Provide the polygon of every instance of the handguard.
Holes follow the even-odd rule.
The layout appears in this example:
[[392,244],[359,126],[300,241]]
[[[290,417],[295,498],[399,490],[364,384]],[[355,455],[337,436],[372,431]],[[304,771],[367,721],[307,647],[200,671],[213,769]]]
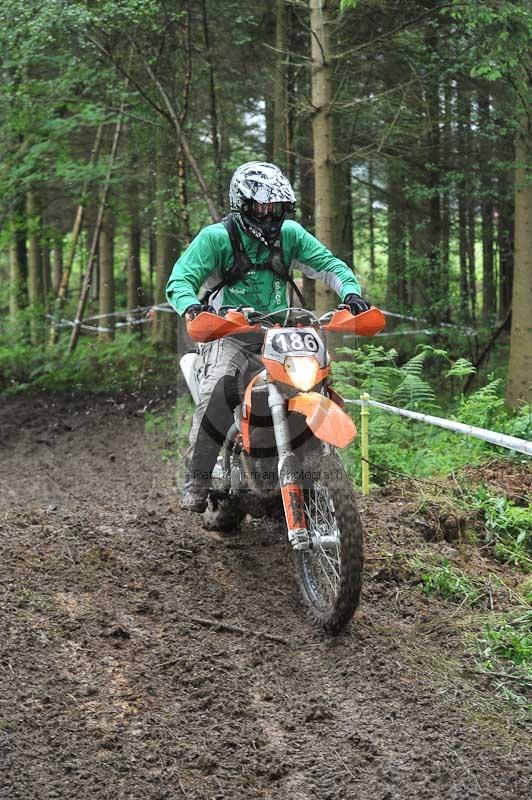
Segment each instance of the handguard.
[[250,325],[247,319],[243,313],[235,310],[231,310],[224,316],[220,316],[214,313],[205,311],[190,319],[186,314],[186,330],[191,339],[198,342],[209,342],[223,337],[229,335],[239,334],[254,331],[259,329],[259,324]]
[[367,311],[363,312],[355,316],[347,309],[336,310],[328,323],[323,325],[323,329],[328,332],[350,333],[365,336],[372,336],[380,332],[385,327],[386,323],[384,314],[377,307],[372,307]]

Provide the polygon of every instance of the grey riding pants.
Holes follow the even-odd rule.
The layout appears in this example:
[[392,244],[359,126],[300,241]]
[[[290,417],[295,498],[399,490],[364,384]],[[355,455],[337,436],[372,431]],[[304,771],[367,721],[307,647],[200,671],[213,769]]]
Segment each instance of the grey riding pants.
[[204,362],[204,373],[202,382],[200,399],[193,416],[186,459],[186,465],[189,478],[196,480],[210,481],[217,457],[226,435],[234,420],[234,410],[243,398],[245,387],[251,378],[264,368],[260,358],[262,339],[252,335],[226,337],[203,345],[202,354]]

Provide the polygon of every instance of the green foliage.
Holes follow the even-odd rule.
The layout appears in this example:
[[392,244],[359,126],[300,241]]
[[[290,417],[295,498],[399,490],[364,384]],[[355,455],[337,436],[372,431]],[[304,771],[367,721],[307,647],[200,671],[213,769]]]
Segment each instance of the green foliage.
[[[526,63],[530,64],[530,43],[532,36],[532,9],[528,0],[486,0],[481,3],[456,3],[456,7],[446,10],[455,20],[459,21],[471,38],[471,76],[490,81],[496,81],[509,76],[512,81],[519,80],[520,73]],[[527,82],[523,73],[523,85]],[[521,99],[526,101],[522,94]]]
[[429,410],[437,407],[435,391],[425,376],[424,371],[428,360],[442,357],[447,358],[445,351],[433,348],[429,345],[419,345],[416,353],[401,366],[398,365],[398,352],[394,348],[387,350],[383,346],[369,345],[355,349],[343,347],[337,349],[337,354],[348,356],[348,360],[337,361],[334,365],[334,376],[340,391],[348,397],[353,397],[367,391],[373,399],[384,402],[394,402],[404,407],[422,410]]
[[113,342],[105,343],[83,338],[73,356],[66,357],[66,341],[61,341],[55,348],[47,349],[21,342],[0,346],[0,391],[15,393],[30,391],[71,391],[89,393],[102,393],[126,390],[136,390],[163,385],[172,385],[175,381],[175,357],[171,354],[156,354],[148,340],[141,340],[135,335],[121,333]]
[[478,389],[470,395],[460,399],[455,415],[456,419],[464,424],[468,424],[489,429],[501,422],[504,415],[504,401],[501,395],[502,385],[502,380],[492,380],[485,386]]
[[[372,399],[402,407],[433,411],[435,405],[437,381],[428,377],[429,368],[434,372],[445,362],[451,365],[445,371],[445,377],[455,392],[447,408],[437,414],[442,417],[528,439],[532,439],[532,416],[530,406],[524,406],[515,412],[508,412],[504,406],[502,381],[496,378],[465,397],[460,391],[461,383],[474,367],[464,358],[452,362],[444,350],[424,346],[401,367],[398,363],[397,350],[371,344],[356,349],[340,348],[336,352],[347,359],[335,362],[333,369],[336,387],[347,398],[357,399],[366,390]],[[463,467],[479,464],[494,452],[493,445],[472,437],[445,430],[429,424],[405,419],[390,413],[369,408],[371,478],[373,483],[385,483],[397,473],[423,478],[438,475],[445,476]],[[360,483],[360,437],[343,453],[345,462],[356,482]],[[503,450],[503,456],[514,460],[519,455]],[[358,412],[354,406],[347,406],[357,418]]]
[[156,414],[149,411],[145,412],[145,423],[146,431],[152,434],[157,433],[164,435],[164,443],[161,449],[163,461],[176,460],[181,465],[183,460],[182,455],[187,445],[194,405],[188,392],[184,395],[177,398],[173,411]]
[[526,719],[532,718],[532,704],[529,698],[532,685],[532,610],[528,609],[523,613],[509,615],[497,623],[486,625],[478,644],[478,664],[482,670],[492,674],[499,694],[518,708]]
[[457,359],[451,367],[446,373],[446,377],[464,377],[475,373],[476,369],[474,365],[467,359],[462,357]]
[[430,408],[437,407],[436,398],[433,388],[422,375],[427,356],[433,352],[431,346],[421,346],[420,351],[406,362],[401,369],[402,376],[401,380],[394,390],[392,398],[396,404],[409,408]]
[[526,571],[532,571],[532,506],[525,507],[517,506],[503,496],[492,494],[482,486],[467,494],[468,501],[482,514],[487,534],[488,542],[493,545],[496,555],[502,560],[517,566]]
[[425,594],[438,597],[460,605],[472,606],[476,604],[483,595],[483,589],[462,571],[457,569],[450,564],[448,560],[444,560],[442,565],[426,567],[421,576],[422,587]]
[[[532,670],[532,610],[528,611],[499,625],[490,626],[486,627],[486,642],[488,646],[483,653],[484,658],[489,659],[488,666],[493,666],[494,659],[504,659],[518,665],[525,666]],[[532,680],[532,671],[529,673]]]

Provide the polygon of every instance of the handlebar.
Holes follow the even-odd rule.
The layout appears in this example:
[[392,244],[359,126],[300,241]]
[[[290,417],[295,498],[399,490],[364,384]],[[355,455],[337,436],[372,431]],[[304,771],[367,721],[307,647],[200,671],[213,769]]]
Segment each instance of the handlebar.
[[[270,318],[283,315],[286,319],[291,316],[298,315],[303,318],[308,318],[312,320],[311,324],[321,324],[330,319],[337,309],[327,312],[319,318],[313,311],[299,307],[289,307],[275,311],[269,312],[257,312],[254,308],[241,306],[236,308],[232,306],[221,306],[218,312],[212,312],[224,317],[231,311],[236,311],[242,313],[249,322],[255,323],[264,322]],[[348,308],[343,305],[338,308]]]
[[[268,313],[256,312],[253,308],[245,307],[234,308],[222,307],[219,313],[203,311],[192,319],[187,318],[187,331],[193,340],[201,342],[211,341],[227,335],[241,334],[261,330],[266,330],[276,324],[271,318],[283,314],[285,318],[283,327],[287,325],[288,320],[293,312],[299,312],[301,317],[309,320],[306,324],[319,327],[326,332],[354,333],[364,336],[373,336],[385,327],[385,317],[379,309],[372,307],[367,311],[355,315],[346,307],[327,312],[320,317],[313,312],[297,307],[292,307]],[[270,319],[270,324],[265,323]]]

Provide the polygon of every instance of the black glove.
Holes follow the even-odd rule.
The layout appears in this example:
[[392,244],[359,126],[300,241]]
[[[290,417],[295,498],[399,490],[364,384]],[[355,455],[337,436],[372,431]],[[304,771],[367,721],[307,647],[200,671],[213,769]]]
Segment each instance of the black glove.
[[214,307],[210,305],[206,304],[201,304],[197,303],[190,306],[186,309],[185,314],[191,319],[193,319],[201,313],[205,311],[213,313],[216,313]]
[[345,297],[343,301],[342,306],[347,306],[353,315],[356,315],[363,312],[369,310],[370,306],[363,300],[361,296],[355,293],[350,293]]

